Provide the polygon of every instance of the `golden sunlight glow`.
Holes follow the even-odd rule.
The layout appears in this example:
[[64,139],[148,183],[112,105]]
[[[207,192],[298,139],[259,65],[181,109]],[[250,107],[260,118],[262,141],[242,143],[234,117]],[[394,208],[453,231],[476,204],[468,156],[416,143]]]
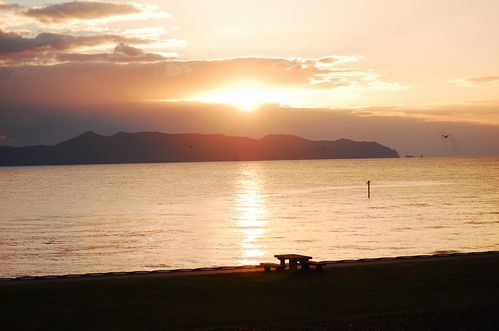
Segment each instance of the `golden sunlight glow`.
[[[213,90],[207,91],[190,98],[184,99],[183,101],[233,105],[243,111],[250,112],[265,104],[276,104],[280,106],[300,107],[304,108],[309,107],[321,107],[328,108],[333,105],[336,107],[349,108],[353,105],[359,105],[359,101],[363,95],[362,87],[352,86],[338,87],[333,91],[325,89],[312,89],[300,87],[292,87],[274,86],[256,82],[243,81],[224,86]],[[167,101],[169,100],[163,99],[159,101]]]
[[242,237],[240,244],[243,258],[238,262],[241,264],[255,264],[259,258],[266,254],[265,247],[259,242],[267,231],[267,210],[265,206],[265,201],[262,195],[261,179],[257,168],[247,167],[249,168],[242,171],[240,180],[241,190],[237,195],[236,208],[239,214],[237,218],[237,224]]
[[190,101],[221,104],[228,104],[233,105],[244,111],[252,111],[264,104],[281,104],[281,98],[278,92],[273,88],[263,84],[251,82],[241,82],[215,90],[207,92],[189,99],[187,100]]

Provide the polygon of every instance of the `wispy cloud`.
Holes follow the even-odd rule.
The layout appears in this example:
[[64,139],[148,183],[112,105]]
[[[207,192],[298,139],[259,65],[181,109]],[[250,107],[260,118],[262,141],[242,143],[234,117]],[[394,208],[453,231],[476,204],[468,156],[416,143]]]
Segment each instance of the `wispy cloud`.
[[310,84],[316,88],[321,88],[348,87],[365,87],[377,90],[398,90],[408,88],[396,82],[390,82],[384,81],[381,75],[371,69],[365,69],[352,66],[361,60],[362,56],[349,56],[335,55],[316,59],[309,59],[304,61],[315,68],[317,72],[310,76]]
[[81,46],[90,46],[104,43],[113,42],[143,43],[147,43],[147,40],[136,38],[126,38],[121,36],[113,35],[74,36],[50,33],[42,33],[33,38],[27,38],[15,33],[4,32],[0,30],[0,53],[5,54],[25,51],[40,48],[44,48],[49,47],[54,50],[63,50],[75,48]]
[[499,76],[478,76],[476,77],[464,77],[453,80],[450,82],[453,84],[460,87],[470,87],[477,88],[484,87],[499,86]]
[[83,30],[101,32],[108,28],[106,25],[116,22],[127,21],[144,21],[155,19],[168,18],[169,14],[163,11],[156,5],[133,2],[122,3],[118,2],[96,1],[71,1],[67,2],[25,8],[17,4],[10,4],[0,3],[0,11],[5,12],[0,17],[0,28],[7,30],[12,30],[11,28],[22,25],[38,26],[41,28],[62,31],[70,29]]
[[72,53],[64,53],[57,55],[56,59],[62,62],[108,62],[123,63],[144,62],[142,63],[151,62],[155,62],[167,60],[169,58],[175,58],[179,56],[173,52],[168,58],[160,54],[146,53],[140,49],[120,42],[111,53],[94,53],[90,54]]
[[428,121],[438,121],[461,122],[483,124],[499,125],[499,101],[495,100],[471,100],[471,101],[459,103],[451,103],[422,107],[399,106],[385,107],[366,107],[359,109],[353,110],[354,113],[359,114],[373,116],[385,116],[392,117],[392,116],[416,118]]
[[62,3],[30,8],[22,12],[23,15],[34,18],[44,23],[51,22],[61,22],[73,19],[85,20],[90,19],[97,19],[106,17],[127,15],[140,13],[141,9],[133,3],[94,2],[82,1],[74,1]]
[[13,10],[21,8],[21,6],[17,4],[7,4],[2,1],[0,1],[0,10],[5,10],[5,11],[9,10]]
[[17,65],[25,63],[44,63],[52,60],[58,56],[63,51],[69,51],[85,47],[90,47],[111,43],[125,44],[141,44],[148,43],[148,40],[136,38],[129,38],[116,35],[103,35],[77,36],[49,33],[42,33],[33,38],[24,37],[19,34],[0,30],[0,64],[13,64]]

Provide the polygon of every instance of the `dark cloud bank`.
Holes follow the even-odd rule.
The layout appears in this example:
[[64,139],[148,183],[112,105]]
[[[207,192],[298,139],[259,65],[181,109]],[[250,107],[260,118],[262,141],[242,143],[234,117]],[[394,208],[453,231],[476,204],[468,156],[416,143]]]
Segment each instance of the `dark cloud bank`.
[[[129,45],[130,44],[145,44],[150,41],[138,38],[131,38],[115,35],[70,36],[72,35],[48,33],[40,33],[35,38],[24,37],[19,34],[0,30],[0,64],[13,66],[20,65],[34,61],[42,62],[53,61],[106,61],[115,60],[116,62],[123,61],[127,61],[140,58],[147,62],[164,60],[164,57],[158,55],[146,54],[140,50]],[[106,43],[116,43],[115,54],[128,55],[125,57],[114,57],[109,58],[109,54],[77,54],[70,52],[82,46],[96,46]]]

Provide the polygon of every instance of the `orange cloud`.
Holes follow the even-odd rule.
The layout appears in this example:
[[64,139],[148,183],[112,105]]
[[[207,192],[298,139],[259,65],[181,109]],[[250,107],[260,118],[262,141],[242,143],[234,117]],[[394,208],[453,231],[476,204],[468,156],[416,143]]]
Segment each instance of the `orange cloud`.
[[112,27],[112,23],[130,21],[141,21],[146,24],[150,19],[161,19],[169,17],[169,14],[161,10],[159,6],[151,4],[146,4],[135,2],[126,2],[126,3],[103,1],[71,1],[55,4],[44,5],[25,8],[16,4],[5,4],[0,1],[0,29],[19,31],[20,26],[31,31],[33,33],[46,30],[53,32],[82,31],[104,32],[109,31]]
[[114,49],[113,53],[94,53],[90,54],[70,53],[66,53],[58,54],[56,58],[62,62],[111,62],[122,63],[145,62],[154,62],[163,61],[169,59],[159,54],[146,53],[140,49],[120,42]]
[[[347,85],[368,88],[377,81],[378,77],[374,75],[368,70],[364,72],[357,69],[351,74],[343,68],[323,68],[316,66],[316,59],[292,58],[238,58],[208,61],[162,61],[154,63],[131,63],[159,60],[159,57],[122,44],[117,46],[112,54],[61,54],[59,60],[76,61],[95,61],[87,63],[77,62],[48,66],[19,66],[0,70],[0,87],[0,98],[22,103],[67,104],[101,103],[123,102],[168,99],[186,99],[205,91],[242,81],[255,81],[282,88],[319,90],[323,88],[328,90]],[[315,79],[322,76],[326,83],[322,86],[316,86]],[[127,65],[106,63],[114,60],[130,63]],[[342,79],[336,79],[339,74]]]
[[111,43],[127,44],[148,43],[149,41],[137,38],[129,38],[116,35],[105,35],[77,36],[49,33],[41,33],[33,38],[27,38],[15,33],[11,33],[0,30],[0,64],[21,64],[25,62],[31,63],[39,61],[44,62],[51,60],[57,57],[58,52],[70,50],[85,46],[93,46]]
[[30,8],[22,12],[23,15],[30,17],[45,23],[56,22],[61,22],[73,19],[85,20],[90,19],[97,19],[106,17],[136,14],[141,12],[140,8],[132,3],[95,2],[79,1],[62,3]]
[[461,78],[451,81],[454,85],[461,87],[476,87],[474,88],[485,87],[495,86],[499,85],[499,76],[480,76],[476,77],[465,77]]
[[0,10],[13,10],[21,8],[18,4],[6,4],[2,2],[0,2]]
[[462,122],[482,124],[499,125],[499,101],[489,100],[485,100],[478,102],[464,102],[460,104],[455,104],[437,105],[425,107],[413,107],[409,106],[397,107],[365,107],[353,111],[357,114],[371,116],[382,116],[391,117],[395,116],[416,118],[427,121],[443,121]]

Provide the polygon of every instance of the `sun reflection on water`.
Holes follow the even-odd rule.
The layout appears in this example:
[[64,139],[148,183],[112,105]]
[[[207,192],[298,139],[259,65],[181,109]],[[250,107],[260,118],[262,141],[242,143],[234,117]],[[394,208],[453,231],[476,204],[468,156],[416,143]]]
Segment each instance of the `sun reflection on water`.
[[259,262],[259,258],[266,254],[265,245],[261,243],[261,240],[268,231],[267,227],[268,219],[267,221],[268,212],[265,205],[265,200],[262,193],[262,177],[257,168],[249,168],[242,170],[239,182],[240,189],[236,196],[235,207],[237,214],[235,220],[237,229],[241,235],[240,246],[241,250],[239,264],[255,264]]

